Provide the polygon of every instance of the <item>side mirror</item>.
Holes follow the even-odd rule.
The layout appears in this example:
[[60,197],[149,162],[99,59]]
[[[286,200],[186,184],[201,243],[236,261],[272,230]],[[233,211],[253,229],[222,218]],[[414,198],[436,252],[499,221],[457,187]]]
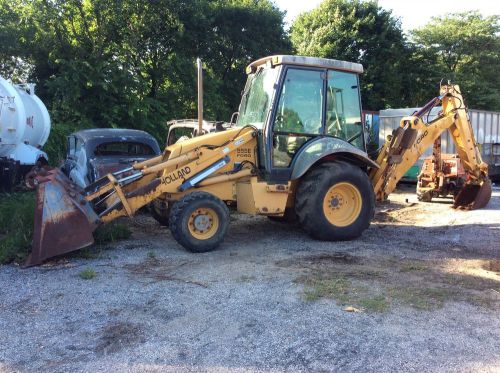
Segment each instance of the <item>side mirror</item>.
[[230,122],[231,125],[235,124],[237,119],[239,115],[239,112],[234,112],[231,117]]

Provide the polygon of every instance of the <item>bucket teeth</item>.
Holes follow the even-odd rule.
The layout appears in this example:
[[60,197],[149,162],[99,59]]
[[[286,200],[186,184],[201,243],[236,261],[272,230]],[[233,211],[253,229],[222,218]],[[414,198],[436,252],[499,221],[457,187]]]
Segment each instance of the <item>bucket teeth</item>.
[[32,251],[24,265],[31,266],[40,264],[45,259],[80,249],[93,243],[92,233],[99,221],[98,217],[90,205],[83,196],[79,187],[68,179],[58,168],[50,171],[38,179],[34,224]]

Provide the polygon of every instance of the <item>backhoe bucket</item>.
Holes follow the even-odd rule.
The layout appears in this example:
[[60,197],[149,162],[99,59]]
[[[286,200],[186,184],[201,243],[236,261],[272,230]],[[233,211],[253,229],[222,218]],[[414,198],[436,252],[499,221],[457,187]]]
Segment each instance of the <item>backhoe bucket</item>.
[[81,193],[82,189],[72,182],[58,169],[53,169],[36,176],[37,182],[37,190],[34,225],[32,251],[25,263],[26,267],[40,264],[45,259],[70,252],[92,244],[94,240],[92,234],[99,221],[98,217]]
[[486,179],[480,184],[466,184],[462,190],[458,194],[455,198],[453,207],[457,208],[470,210],[483,208],[487,205],[490,200],[492,193],[492,185],[490,179]]

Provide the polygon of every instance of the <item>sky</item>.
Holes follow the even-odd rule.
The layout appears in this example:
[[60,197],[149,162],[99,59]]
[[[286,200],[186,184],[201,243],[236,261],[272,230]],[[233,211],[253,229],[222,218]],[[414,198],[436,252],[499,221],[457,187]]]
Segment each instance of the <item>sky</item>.
[[[429,21],[432,16],[437,16],[449,13],[454,13],[475,10],[486,16],[493,15],[500,15],[500,0],[459,0],[447,1],[425,0],[379,0],[379,5],[384,8],[391,10],[394,15],[401,18],[403,30],[408,31],[423,26]],[[295,17],[302,12],[308,11],[318,6],[321,0],[274,0],[277,5],[283,10],[287,11],[286,22],[290,25]]]

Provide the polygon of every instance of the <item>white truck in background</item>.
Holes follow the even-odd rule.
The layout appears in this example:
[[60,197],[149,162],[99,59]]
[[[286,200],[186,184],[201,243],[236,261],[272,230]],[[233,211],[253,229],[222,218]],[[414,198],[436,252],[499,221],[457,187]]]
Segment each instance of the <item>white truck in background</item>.
[[41,149],[46,142],[50,133],[51,123],[49,114],[44,104],[35,94],[35,84],[14,85],[0,76],[0,190],[10,191],[16,185],[23,181],[27,173],[35,166],[41,166],[48,163],[48,155]]

